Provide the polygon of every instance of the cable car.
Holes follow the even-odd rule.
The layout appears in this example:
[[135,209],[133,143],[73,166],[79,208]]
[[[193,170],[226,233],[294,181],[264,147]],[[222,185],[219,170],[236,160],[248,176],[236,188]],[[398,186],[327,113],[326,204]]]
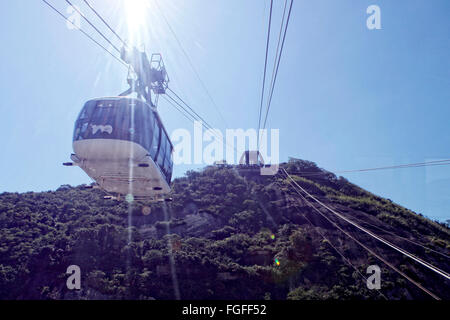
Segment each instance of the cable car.
[[258,151],[252,151],[246,150],[242,155],[239,161],[240,166],[254,166],[259,167],[264,165],[264,160],[260,152]]
[[136,197],[145,197],[151,194],[155,196],[169,193],[173,164],[172,154],[173,146],[157,112],[141,99],[126,97],[112,97],[89,100],[82,109],[75,124],[73,139],[73,148],[75,152],[71,159],[76,163],[102,188],[111,193],[115,193],[124,195],[131,194]]
[[[255,150],[251,151],[247,149],[242,155],[239,162],[238,170],[240,174],[245,175],[252,175],[256,174],[265,175],[271,175],[275,174],[278,170],[278,165],[273,166],[273,168],[271,164],[265,164],[264,160],[260,152]],[[275,173],[272,172],[275,168]]]
[[[63,165],[75,165],[81,168],[106,192],[117,196],[110,195],[104,198],[113,198],[120,199],[121,194],[129,196],[133,199],[162,200],[171,200],[162,198],[170,192],[170,184],[173,166],[173,147],[166,130],[151,99],[151,92],[162,95],[167,87],[168,78],[161,57],[156,59],[153,54],[152,63],[125,59],[131,65],[136,64],[140,66],[137,72],[133,70],[133,77],[128,77],[130,88],[119,96],[92,99],[86,102],[75,123],[73,138],[73,149],[75,153],[71,155],[72,161]],[[133,55],[145,60],[145,54],[135,52]],[[149,67],[153,62],[157,62],[156,67]],[[143,64],[149,66],[146,70],[142,69]],[[136,98],[129,95],[133,93],[137,93]],[[129,53],[122,56],[130,56]]]

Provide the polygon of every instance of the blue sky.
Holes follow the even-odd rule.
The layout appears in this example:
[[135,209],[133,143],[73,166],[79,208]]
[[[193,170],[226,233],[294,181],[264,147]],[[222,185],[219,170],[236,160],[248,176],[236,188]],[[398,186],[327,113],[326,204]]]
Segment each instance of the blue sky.
[[[450,158],[450,18],[450,2],[446,0],[295,1],[267,128],[280,128],[280,157],[283,162],[291,156],[309,160],[330,171],[375,167]],[[116,95],[126,89],[127,70],[77,31],[66,28],[66,23],[39,0],[10,1],[2,12],[0,21],[2,46],[0,64],[0,81],[2,92],[0,127],[2,156],[0,160],[0,191],[40,191],[54,189],[63,184],[76,185],[91,182],[80,168],[64,168],[61,163],[69,160],[74,122],[84,102],[93,97]],[[222,113],[229,128],[256,128],[262,77],[269,0],[234,0],[220,1],[194,0],[186,1],[166,0],[159,3]],[[450,219],[450,165],[346,174],[349,180],[376,194],[383,196],[434,219],[443,220]],[[208,98],[152,0],[148,0],[150,6],[145,13],[146,23],[142,37],[147,52],[162,52],[171,80],[171,87],[193,105],[198,112],[214,126],[224,131],[227,127]],[[91,0],[92,5],[126,38],[128,24],[121,0]],[[159,109],[169,133],[178,128],[192,129],[192,124],[166,104],[161,103]],[[368,30],[366,26],[366,8],[374,3],[381,8],[381,30]],[[274,46],[284,1],[274,0]],[[113,39],[111,35],[80,1],[72,0]],[[66,14],[67,5],[63,0],[48,0]],[[183,165],[175,167],[175,176],[181,176],[187,169],[200,167]],[[88,24],[82,21],[82,28],[94,35]]]

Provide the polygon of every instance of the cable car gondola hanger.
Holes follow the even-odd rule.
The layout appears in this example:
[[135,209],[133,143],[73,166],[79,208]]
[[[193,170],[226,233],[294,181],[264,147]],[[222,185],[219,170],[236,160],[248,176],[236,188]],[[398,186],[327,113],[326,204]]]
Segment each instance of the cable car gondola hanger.
[[[139,98],[144,99],[153,107],[156,107],[158,95],[165,94],[168,87],[169,78],[167,74],[166,69],[161,54],[157,53],[153,53],[150,61],[149,61],[145,52],[139,50],[135,47],[130,49],[124,46],[121,51],[121,59],[129,65],[129,71],[127,79],[130,88],[118,96],[126,96],[136,92]],[[152,90],[156,96],[155,103],[153,103],[151,95]]]
[[[129,67],[127,79],[130,88],[116,97],[107,97],[92,99],[86,102],[75,123],[73,139],[73,146],[74,152],[71,156],[72,162],[63,163],[67,166],[79,166],[96,182],[98,186],[109,194],[106,198],[118,199],[126,195],[128,199],[144,199],[152,201],[170,201],[170,198],[164,198],[170,191],[170,184],[173,166],[172,154],[173,146],[157,112],[158,95],[167,93],[169,78],[161,54],[155,52],[149,60],[145,52],[139,50],[135,47],[131,48],[124,46],[121,51],[121,58]],[[152,100],[152,93],[156,96]],[[136,97],[131,96],[136,93]]]

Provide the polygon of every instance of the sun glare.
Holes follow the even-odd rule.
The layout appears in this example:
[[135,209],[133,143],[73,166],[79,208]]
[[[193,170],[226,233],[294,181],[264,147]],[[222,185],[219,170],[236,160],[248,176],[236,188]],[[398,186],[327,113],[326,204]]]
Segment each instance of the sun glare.
[[125,12],[126,20],[126,24],[128,32],[128,41],[132,44],[137,45],[141,44],[143,38],[144,38],[147,26],[147,15],[149,11],[150,7],[150,0],[123,0],[123,4]]

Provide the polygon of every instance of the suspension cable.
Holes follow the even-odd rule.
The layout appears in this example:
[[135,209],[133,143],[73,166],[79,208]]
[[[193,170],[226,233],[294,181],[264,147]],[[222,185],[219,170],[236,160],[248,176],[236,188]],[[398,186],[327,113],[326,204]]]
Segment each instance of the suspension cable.
[[208,130],[208,129],[212,129],[208,124],[207,122],[203,122],[203,120],[197,115],[193,109],[189,107],[190,111],[188,110],[171,96],[172,95],[166,94],[165,96],[167,97],[180,108],[190,115],[193,119],[193,120],[200,121],[201,121],[203,126]]
[[[358,244],[367,251],[398,273],[417,287],[432,297],[437,300],[441,300],[440,298],[429,290],[424,287],[419,283],[414,280],[407,275],[378,254],[358,240],[349,233],[343,229],[333,221],[331,220],[318,209],[314,206],[301,194],[297,188],[295,190],[302,198],[306,202],[325,219],[339,230],[350,238]],[[297,184],[284,169],[282,169],[286,175],[294,184],[302,189],[307,195],[311,197],[311,195]]]
[[[237,148],[234,145],[232,146],[228,143],[225,141],[223,141],[223,137],[219,136],[214,128],[205,120],[191,107],[178,95],[171,89],[169,87],[168,90],[176,96],[186,107],[192,111],[193,112],[191,113],[172,97],[166,93],[167,96],[171,99],[179,106],[184,110],[189,113],[197,116],[196,120],[200,121],[205,129],[210,130],[214,135],[217,138],[223,143],[230,148],[237,152]],[[196,118],[195,116],[192,117]]]
[[404,168],[419,167],[431,166],[450,165],[450,159],[446,159],[440,160],[421,162],[417,163],[406,164],[391,166],[377,167],[361,169],[348,170],[344,170],[332,172],[291,172],[292,174],[299,175],[307,177],[308,176],[315,176],[324,175],[332,173],[338,174],[343,173],[348,173],[363,172],[383,170],[392,169]]
[[379,241],[399,252],[413,260],[419,263],[438,274],[442,276],[448,280],[450,280],[450,275],[446,272],[421,259],[417,257],[405,250],[395,245],[364,228],[347,218],[335,210],[323,203],[319,200],[313,196],[296,182],[287,172],[283,167],[282,169],[285,174],[292,180],[294,184],[311,198],[322,206],[329,211],[345,221],[350,224],[369,235]]
[[[274,86],[274,82],[275,76],[276,73],[277,61],[280,56],[279,50],[280,46],[283,29],[284,24],[285,20],[286,9],[287,7],[287,1],[289,0],[285,0],[284,8],[283,10],[283,14],[280,27],[277,44],[273,67],[271,80],[269,90]],[[264,123],[264,127],[265,129],[265,125]]]
[[167,89],[171,92],[171,93],[175,95],[176,99],[177,98],[188,108],[201,120],[207,124],[209,128],[212,128],[212,126],[210,126],[206,120],[205,120],[192,108],[175,92],[170,88]]
[[215,101],[209,91],[199,74],[192,61],[190,57],[184,48],[175,31],[172,27],[165,15],[164,12],[157,1],[153,2],[155,3],[161,13],[161,15],[163,18],[171,33],[174,37],[182,52],[189,64],[194,73],[209,99],[212,103],[222,120],[228,128],[228,126],[227,121],[226,121],[221,112]]
[[376,229],[377,229],[387,234],[389,234],[395,237],[420,247],[424,249],[440,255],[450,260],[450,256],[438,251],[428,247],[418,242],[405,237],[400,236],[392,232],[377,226],[361,219],[354,217],[352,217],[352,219]]
[[275,53],[274,62],[272,73],[272,76],[269,89],[270,88],[273,86],[273,85],[275,73],[276,72],[277,60],[279,56],[279,49],[280,47],[283,30],[283,28],[285,21],[285,17],[287,6],[287,1],[289,0],[285,0],[283,12],[279,33],[278,35],[277,46]]
[[126,47],[128,47],[128,45],[118,34],[103,18],[91,5],[87,0],[83,0],[84,2],[96,15],[109,29],[123,44]]
[[179,108],[175,103],[170,100],[164,95],[162,97],[172,106],[177,110],[185,117],[190,121],[193,123],[195,119],[193,119],[190,117],[191,115]]
[[263,103],[264,97],[265,87],[266,73],[267,69],[268,53],[270,39],[271,27],[272,14],[273,4],[273,0],[271,0],[270,7],[269,18],[267,36],[266,43],[265,58],[262,87],[259,112],[258,125],[257,136],[258,134],[257,143],[257,149],[259,152],[259,141],[260,137],[259,132],[261,124],[261,120]]
[[[300,211],[300,209],[296,203],[294,203],[294,206],[298,213],[302,215],[302,216],[321,237],[339,254],[344,261],[345,262],[351,267],[364,279],[365,283],[367,283],[367,279],[355,265],[335,246],[333,244],[321,231],[316,228],[316,227],[311,221],[304,213]],[[384,299],[389,300],[381,291],[377,290],[377,291]],[[281,187],[277,182],[276,184],[281,188]],[[292,189],[293,187],[292,186],[290,185]]]
[[280,63],[284,46],[286,36],[290,19],[293,4],[293,0],[291,0],[291,1],[287,18],[281,46],[276,68],[274,79],[272,86],[270,89],[269,99],[268,100],[266,112],[264,122],[263,129],[265,129],[268,116],[270,108],[274,90],[277,78]]
[[[225,141],[223,141],[223,137],[218,135],[217,131],[213,128],[195,112],[195,110],[189,106],[186,102],[177,96],[191,111],[188,110],[182,105],[172,97],[168,94],[162,96],[166,99],[165,100],[172,104],[174,107],[174,104],[178,105],[177,109],[181,112],[179,108],[183,110],[192,117],[192,119],[188,119],[192,122],[196,121],[194,120],[200,121],[202,125],[205,129],[210,131],[217,139],[230,148],[235,150],[236,151],[238,150],[237,149],[234,145],[232,146]],[[176,95],[175,92],[171,91],[173,93]],[[166,98],[167,96],[169,99]]]
[[120,53],[121,52],[105,35],[92,23],[90,21],[79,9],[70,2],[70,0],[65,0],[73,9],[79,13],[82,18],[104,38],[116,51]]
[[112,53],[105,47],[97,41],[91,36],[85,32],[85,31],[75,24],[57,9],[48,2],[46,0],[42,0],[43,2],[53,10],[61,17],[72,25],[76,29],[79,31],[98,46],[104,50],[109,54],[116,60],[127,68],[128,68],[128,65],[119,58]]

